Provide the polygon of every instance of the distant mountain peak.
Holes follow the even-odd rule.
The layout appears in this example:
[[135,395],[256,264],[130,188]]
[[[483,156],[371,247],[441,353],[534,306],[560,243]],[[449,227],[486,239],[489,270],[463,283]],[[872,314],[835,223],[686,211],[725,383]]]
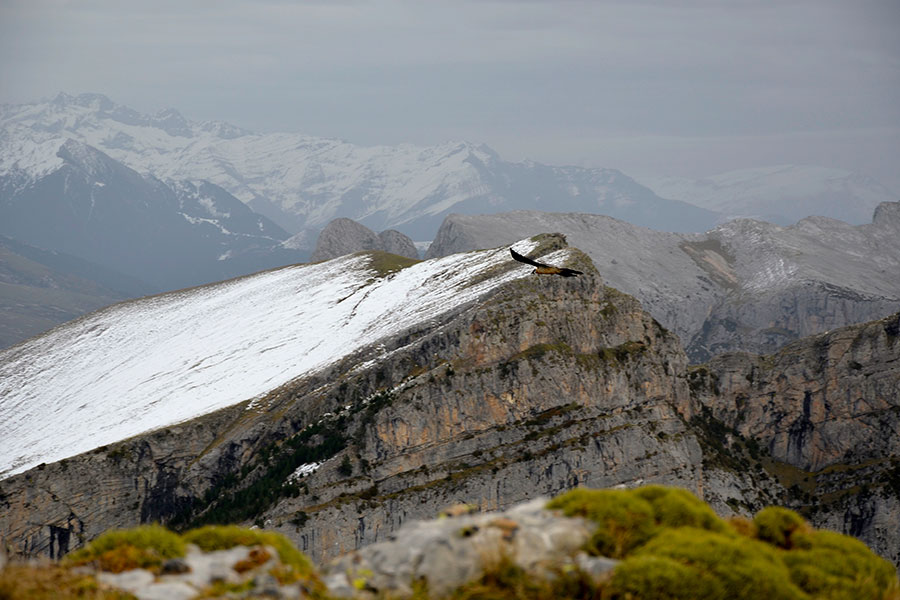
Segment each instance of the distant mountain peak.
[[175,108],[168,108],[158,112],[153,118],[152,124],[169,134],[174,136],[193,137],[193,132],[190,124]]
[[58,149],[56,155],[65,161],[95,177],[107,175],[113,171],[115,162],[111,157],[93,147],[68,137]]
[[75,97],[64,92],[58,92],[48,103],[58,106],[63,106],[67,105],[71,103],[75,100]]
[[6,134],[0,142],[0,163],[5,164],[3,153],[15,158],[22,154],[22,139],[34,144],[54,138],[70,137],[97,148],[140,173],[149,173],[162,180],[207,180],[215,183],[288,231],[312,230],[313,236],[335,217],[345,216],[375,230],[396,229],[417,240],[431,240],[448,212],[471,213],[517,209],[543,209],[603,213],[645,226],[700,231],[715,225],[715,214],[686,204],[662,199],[629,178],[608,169],[548,166],[532,161],[517,163],[505,161],[488,145],[455,140],[433,145],[360,146],[337,140],[290,133],[256,135],[223,122],[192,123],[174,108],[147,115],[122,106],[99,94],[83,94],[76,97],[60,94],[50,103],[4,107],[0,123]]
[[883,202],[876,207],[873,219],[873,223],[879,226],[889,226],[900,231],[900,202]]
[[232,139],[244,136],[253,135],[252,131],[235,126],[227,122],[218,120],[203,121],[199,126],[201,131],[208,132],[221,139]]
[[388,230],[377,233],[349,218],[341,217],[333,220],[320,232],[315,249],[310,258],[311,262],[319,262],[363,250],[375,250],[382,251],[413,259],[418,259],[418,252],[412,240],[407,236],[395,230]]
[[121,106],[116,103],[104,94],[96,93],[82,93],[75,96],[60,91],[49,103],[58,108],[65,108],[71,106],[90,109],[97,112],[110,112]]
[[[118,103],[101,93],[84,93],[73,96],[62,91],[48,101],[17,105],[5,105],[2,126],[7,129],[18,123],[25,125],[34,133],[67,134],[77,137],[85,125],[90,124],[90,128],[112,140],[123,135],[133,136],[136,131],[122,131],[121,126],[158,129],[174,137],[193,138],[205,131],[223,139],[230,139],[252,133],[223,121],[212,121],[195,125],[174,108],[165,108],[153,114],[145,114]],[[92,145],[106,149],[100,138],[94,139],[86,135],[84,141]]]

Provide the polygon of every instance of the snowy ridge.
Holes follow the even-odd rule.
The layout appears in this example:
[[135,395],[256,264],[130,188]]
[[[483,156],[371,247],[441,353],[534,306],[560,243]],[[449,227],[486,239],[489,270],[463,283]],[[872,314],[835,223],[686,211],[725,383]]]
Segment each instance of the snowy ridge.
[[750,219],[736,219],[718,227],[709,234],[728,248],[740,248],[740,258],[736,267],[739,273],[740,285],[743,290],[752,293],[770,292],[788,287],[796,282],[801,268],[788,258],[798,254],[783,237],[788,229],[767,223]]
[[[157,428],[163,427],[258,397],[298,377],[306,376],[410,326],[424,323],[509,281],[529,275],[530,269],[512,262],[505,248],[450,256],[419,263],[382,278],[370,269],[368,255],[352,255],[317,264],[287,267],[217,284],[113,305],[0,353],[0,476],[4,477]],[[537,244],[525,239],[514,246],[521,254],[531,251]],[[470,286],[473,277],[499,267],[497,274]]]

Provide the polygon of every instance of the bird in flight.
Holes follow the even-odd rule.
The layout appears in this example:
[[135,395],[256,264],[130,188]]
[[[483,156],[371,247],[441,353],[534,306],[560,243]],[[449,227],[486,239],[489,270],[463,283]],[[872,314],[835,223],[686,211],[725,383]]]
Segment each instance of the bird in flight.
[[533,274],[550,274],[559,275],[565,277],[570,277],[583,274],[583,272],[577,270],[566,268],[553,266],[538,262],[522,255],[510,248],[512,258],[518,261],[535,267]]

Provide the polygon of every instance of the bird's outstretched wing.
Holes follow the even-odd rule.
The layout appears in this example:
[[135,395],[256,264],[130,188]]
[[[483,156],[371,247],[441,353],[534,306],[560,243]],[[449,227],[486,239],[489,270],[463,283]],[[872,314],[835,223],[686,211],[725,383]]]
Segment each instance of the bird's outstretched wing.
[[562,267],[556,267],[539,262],[515,252],[511,247],[510,250],[512,258],[518,261],[535,267],[534,273],[539,274],[546,274],[559,275],[565,277],[570,277],[583,274],[581,271]]
[[537,267],[547,268],[551,267],[549,265],[542,263],[536,261],[520,254],[511,248],[510,247],[510,251],[513,259],[517,261]]

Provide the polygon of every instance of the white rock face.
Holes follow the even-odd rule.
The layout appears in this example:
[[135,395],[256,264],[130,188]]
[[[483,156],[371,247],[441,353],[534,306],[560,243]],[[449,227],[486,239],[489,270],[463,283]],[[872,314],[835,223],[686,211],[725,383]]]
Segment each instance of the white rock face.
[[[248,593],[254,597],[299,598],[307,597],[301,592],[301,583],[282,585],[268,571],[280,564],[277,550],[268,546],[247,547],[239,545],[228,549],[206,552],[193,545],[189,545],[187,555],[169,562],[177,562],[180,568],[174,573],[167,572],[165,563],[161,574],[155,575],[146,569],[135,569],[118,573],[100,571],[96,573],[97,580],[106,585],[131,593],[140,600],[187,600],[204,596],[211,586],[220,581],[234,586],[243,585],[249,587]],[[248,569],[257,560],[256,565]]]
[[578,565],[599,576],[615,567],[617,560],[593,560],[579,552],[590,536],[594,527],[581,519],[564,517],[544,509],[547,499],[539,498],[502,511],[410,523],[395,533],[392,540],[370,545],[338,559],[327,567],[323,577],[331,593],[340,597],[356,596],[353,581],[364,580],[367,588],[381,593],[412,594],[410,583],[422,579],[427,580],[430,592],[439,595],[447,593],[480,575],[485,567],[485,557],[506,556],[530,574],[551,573],[553,568]]

